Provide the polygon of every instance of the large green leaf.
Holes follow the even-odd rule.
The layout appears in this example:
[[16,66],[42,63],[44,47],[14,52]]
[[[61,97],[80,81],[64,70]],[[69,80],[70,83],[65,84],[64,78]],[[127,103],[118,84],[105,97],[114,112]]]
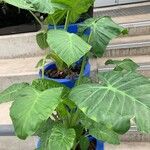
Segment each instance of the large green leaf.
[[121,34],[126,34],[127,32],[128,31],[114,22],[113,21],[110,17],[101,17],[99,18],[93,19],[95,18],[87,19],[83,24],[79,25],[81,26],[81,29],[79,30],[83,30],[83,31],[88,28],[92,28],[91,29],[92,34],[90,42],[91,40],[91,42],[94,54],[99,57],[102,56],[107,46],[112,39],[117,37]]
[[42,79],[36,79],[32,81],[32,86],[36,89],[40,91],[44,91],[48,89],[60,87],[63,87],[68,88],[64,86],[64,85],[52,80]]
[[47,120],[43,122],[36,132],[35,135],[40,136],[38,137],[42,137],[49,129],[51,129],[54,124],[55,124],[54,120],[53,120],[50,118],[47,119]]
[[119,60],[110,60],[112,59],[108,60],[105,62],[106,65],[113,64],[117,66],[113,69],[116,71],[120,71],[124,70],[129,71],[134,71],[140,66],[138,65],[130,59],[125,59],[121,61]]
[[118,134],[113,131],[113,130],[108,128],[102,124],[100,124],[96,123],[92,125],[89,130],[89,134],[96,138],[96,139],[101,140],[107,142],[111,144],[119,144],[120,142],[119,143],[119,138]]
[[32,3],[30,1],[26,0],[5,0],[3,1],[11,5],[15,6],[19,8],[25,9],[33,11],[35,11],[35,8],[34,8]]
[[79,143],[81,150],[88,150],[89,146],[90,143],[88,138],[84,136],[80,138],[80,142]]
[[81,113],[81,123],[89,132],[89,134],[96,138],[96,139],[107,142],[111,144],[117,144],[121,143],[119,141],[119,136],[113,129],[102,123],[98,123],[85,116],[85,115]]
[[90,51],[91,47],[91,46],[84,41],[78,36],[76,34],[65,32],[67,31],[59,30],[52,30],[48,31],[47,41],[50,47],[65,63],[69,66],[80,59],[80,58],[88,52]]
[[67,12],[67,10],[65,9],[61,10],[60,9],[56,10],[53,14],[49,14],[44,21],[45,24],[49,24],[53,25],[56,24],[56,25],[60,24],[64,24],[64,22]]
[[[79,86],[73,89],[70,94],[70,99],[75,102],[78,107],[90,118],[96,121],[97,122],[103,122],[109,124],[114,125],[114,122],[121,120],[123,118],[128,118],[128,120],[134,117],[135,117],[138,129],[144,132],[150,132],[150,80],[149,80],[145,77],[135,72],[130,72],[126,73],[113,71],[111,72],[103,73],[99,75],[101,80],[103,81],[98,84],[87,84]],[[128,123],[125,124],[128,126]],[[117,130],[119,130],[118,128],[117,126]]]
[[44,135],[43,136],[41,139],[42,141],[41,145],[40,150],[70,150],[73,146],[75,139],[76,136],[75,131],[74,129],[70,128],[69,129],[64,127],[63,125],[56,125],[51,129]]
[[56,11],[54,10],[61,9],[62,9],[62,6],[58,4],[51,3],[51,0],[3,0],[7,3],[17,7],[20,8],[32,11],[37,11],[43,13],[53,14]]
[[62,84],[61,84],[57,82],[52,80],[42,79],[36,79],[32,81],[32,86],[36,89],[40,91],[44,91],[48,89],[56,88],[61,87],[63,88],[62,94],[62,98],[67,98],[70,91],[70,89]]
[[30,85],[27,83],[16,83],[18,84],[13,84],[13,85],[7,88],[7,89],[0,93],[0,103],[9,102],[10,101],[14,101],[17,95],[18,95],[18,91],[19,92],[24,88]]
[[67,68],[66,62],[65,64],[62,59],[54,52],[51,50],[51,52],[47,55],[47,59],[50,59],[54,61],[56,65],[58,70],[65,70],[63,69]]
[[22,139],[26,139],[26,137],[31,135],[36,132],[43,122],[46,121],[53,112],[58,105],[62,100],[61,98],[62,88],[57,88],[49,89],[43,92],[38,91],[31,87],[26,87],[28,88],[24,88],[20,93],[20,94],[13,103],[13,104],[10,110],[10,115],[12,119],[15,129],[17,136]]
[[[66,6],[67,6],[65,10],[64,8],[64,13],[65,11],[64,15],[67,15],[65,14],[68,10],[70,12],[69,15],[69,19],[68,17],[69,22],[73,23],[77,21],[79,19],[80,15],[88,11],[89,7],[93,5],[94,1],[95,0],[52,0],[52,2],[65,5]],[[62,17],[63,19],[63,16]]]
[[47,33],[45,32],[41,32],[36,35],[36,39],[37,43],[41,49],[45,49],[48,48],[48,45],[46,41],[47,37]]

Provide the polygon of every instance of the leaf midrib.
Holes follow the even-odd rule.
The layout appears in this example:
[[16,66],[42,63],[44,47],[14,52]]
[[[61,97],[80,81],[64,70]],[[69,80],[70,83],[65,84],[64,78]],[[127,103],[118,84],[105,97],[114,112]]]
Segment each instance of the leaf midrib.
[[[35,99],[33,104],[30,109],[27,113],[25,119],[22,129],[23,130],[26,124],[27,120],[27,118],[29,118],[30,115],[28,115],[32,112],[31,111],[37,102],[37,98],[38,99],[40,94],[34,89],[33,90],[36,94],[36,99]],[[29,117],[27,117],[27,116],[28,116]]]

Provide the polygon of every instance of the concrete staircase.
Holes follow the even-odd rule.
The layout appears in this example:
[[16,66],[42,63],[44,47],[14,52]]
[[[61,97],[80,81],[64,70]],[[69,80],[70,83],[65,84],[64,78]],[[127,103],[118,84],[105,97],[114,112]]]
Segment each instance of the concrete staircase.
[[[105,14],[106,15],[111,11],[120,13],[120,16],[112,15],[114,21],[129,29],[129,35],[125,37],[121,37],[112,41],[108,47],[105,54],[104,58],[92,59],[90,60],[93,72],[98,69],[100,73],[101,72],[107,71],[113,68],[113,66],[103,66],[106,60],[112,58],[116,60],[120,60],[126,58],[130,58],[140,65],[139,71],[145,76],[150,77],[150,2],[140,3],[140,4],[124,6],[117,6],[109,8],[95,9],[93,15],[98,16]],[[35,37],[36,33],[25,33],[27,34],[22,34],[6,36],[0,36],[0,91],[4,89],[10,85],[17,82],[29,82],[38,77],[38,70],[34,67],[43,54],[43,51],[40,50],[35,42]],[[10,104],[4,104],[0,106],[0,125],[7,125],[12,123],[9,117],[9,110]],[[121,139],[128,142],[132,135],[133,142],[138,141],[150,142],[150,136],[137,133],[135,129],[134,131],[128,133]],[[138,13],[130,15],[130,13],[122,15],[126,7],[126,12],[136,8],[137,6],[140,11],[140,5],[143,9],[144,5],[147,8],[149,5],[149,12],[142,11],[138,15]]]

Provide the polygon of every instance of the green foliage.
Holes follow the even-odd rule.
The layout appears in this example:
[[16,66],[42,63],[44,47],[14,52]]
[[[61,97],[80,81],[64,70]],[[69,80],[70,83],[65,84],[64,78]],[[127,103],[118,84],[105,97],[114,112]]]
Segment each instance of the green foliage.
[[94,55],[98,57],[101,57],[105,51],[106,48],[110,41],[111,40],[114,38],[115,38],[122,34],[127,34],[127,30],[120,26],[114,22],[113,21],[110,17],[102,17],[98,18],[93,18],[87,19],[84,23],[80,25],[80,30],[83,31],[87,29],[88,28],[90,28],[92,33],[90,40],[90,44],[91,43]]
[[63,24],[66,16],[65,15],[67,14],[67,10],[65,9],[61,10],[56,10],[55,13],[47,15],[49,16],[47,17],[46,18],[44,21],[45,24],[52,24],[50,25],[59,24]]
[[58,69],[59,70],[65,70],[63,69],[67,68],[66,62],[65,64],[64,62],[55,52],[51,51],[48,56],[48,57],[54,61],[55,62]]
[[30,85],[27,83],[17,83],[15,84],[14,84],[6,89],[2,92],[0,94],[0,104],[6,102],[14,101],[16,98],[19,92],[26,87]]
[[113,69],[116,71],[120,71],[124,70],[129,71],[134,71],[140,66],[138,65],[130,59],[125,59],[121,61],[119,60],[110,60],[112,59],[108,60],[105,62],[105,65],[113,64],[117,66]]
[[68,11],[69,13],[69,23],[73,23],[77,21],[79,19],[80,15],[88,11],[89,7],[93,5],[94,1],[95,0],[52,0],[52,2],[65,5],[67,7],[62,11],[64,12],[58,12],[60,13],[56,12],[57,13],[59,13],[56,16],[59,14],[63,15],[62,18],[64,18],[64,14],[65,16]]
[[42,79],[36,79],[32,81],[32,87],[33,87],[37,90],[42,91],[46,91],[44,90],[51,89],[61,87],[63,88],[62,93],[62,95],[61,95],[63,99],[68,98],[68,95],[70,91],[70,89],[65,86],[64,85],[52,80]]
[[41,139],[42,143],[41,144],[40,150],[70,150],[73,146],[75,139],[76,136],[75,131],[73,128],[67,128],[62,125],[58,124],[56,124],[56,125],[52,127],[49,131],[45,133]]
[[13,103],[10,110],[10,115],[14,125],[15,131],[18,137],[22,139],[26,139],[29,136],[34,134],[44,121],[46,121],[53,112],[58,105],[62,100],[61,98],[62,88],[54,88],[46,90],[43,92],[38,91],[31,87],[27,87],[20,91],[19,95]]
[[37,43],[41,49],[45,49],[49,47],[48,46],[46,39],[47,39],[47,33],[45,32],[41,32],[36,35],[36,39]]
[[43,63],[45,66],[46,62],[44,59],[40,59],[36,65],[35,67],[38,68],[43,66]]
[[87,137],[84,136],[80,138],[80,143],[79,143],[81,150],[87,150],[89,146],[90,143]]
[[58,4],[51,3],[51,0],[4,0],[5,2],[9,4],[17,7],[20,8],[32,11],[37,11],[41,13],[45,13],[52,14],[59,8],[60,9],[62,9],[62,6]]
[[88,52],[90,51],[91,47],[91,46],[84,41],[78,36],[76,34],[65,32],[67,31],[59,30],[51,30],[49,31],[48,32],[47,41],[50,47],[65,63],[69,66],[77,61]]
[[23,9],[32,10],[30,11],[35,11],[35,8],[34,8],[32,3],[30,1],[24,0],[5,0],[3,1],[9,4],[17,7]]
[[95,137],[96,139],[100,140],[105,141],[111,144],[118,144],[120,143],[119,140],[118,134],[113,131],[113,130],[108,128],[102,124],[101,124],[96,123],[92,125],[89,130],[89,134]]
[[[113,72],[110,72],[99,74],[99,76],[102,82],[99,84],[87,84],[76,87],[71,91],[70,95],[70,99],[75,102],[75,103],[88,117],[97,122],[102,122],[107,123],[111,125],[113,125],[115,120],[116,121],[121,120],[123,116],[124,117],[128,118],[128,120],[134,117],[135,117],[137,125],[139,130],[145,132],[150,132],[150,123],[148,119],[147,119],[150,114],[150,101],[149,103],[150,93],[149,91],[150,87],[150,81],[145,77],[135,72],[130,72],[126,73],[111,71]],[[145,117],[142,116],[144,115]]]
[[85,128],[89,131],[88,133],[97,139],[103,141],[105,141],[111,144],[119,144],[119,137],[118,132],[115,132],[113,128],[110,127],[106,124],[100,123],[100,122],[98,123],[92,120],[83,114],[81,112],[80,116],[81,114],[80,119],[81,117],[81,122]]

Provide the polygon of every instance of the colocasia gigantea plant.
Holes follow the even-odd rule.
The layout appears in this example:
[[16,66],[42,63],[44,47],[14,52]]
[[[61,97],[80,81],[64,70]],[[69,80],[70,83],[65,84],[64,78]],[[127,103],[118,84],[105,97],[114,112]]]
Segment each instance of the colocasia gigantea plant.
[[[119,35],[127,33],[126,29],[114,23],[110,17],[106,17],[90,18],[79,24],[79,32],[76,34],[67,32],[68,26],[69,24],[77,22],[82,14],[87,12],[89,8],[93,5],[94,0],[5,0],[5,2],[23,9],[29,10],[41,25],[43,30],[37,34],[37,42],[41,48],[46,51],[45,57],[39,61],[38,66],[42,67],[42,78],[40,79],[33,80],[31,84],[25,83],[18,83],[11,86],[2,92],[0,94],[0,103],[8,102],[12,101],[12,105],[10,109],[10,114],[14,127],[16,135],[21,139],[25,139],[30,136],[35,135],[41,137],[39,150],[75,150],[79,149],[84,150],[88,149],[89,145],[88,136],[90,135],[99,140],[105,141],[112,144],[119,144],[119,136],[129,131],[131,119],[135,121],[138,130],[145,133],[150,133],[150,80],[137,72],[136,70],[138,66],[132,60],[126,59],[122,61],[107,60],[106,64],[114,64],[115,66],[114,70],[97,74],[98,82],[93,84],[83,77],[83,73],[85,65],[89,56],[100,57],[103,55],[107,46],[112,39],[119,36]],[[44,79],[44,66],[48,59],[51,59],[55,61],[58,69],[62,71],[65,69],[69,70],[79,59],[82,63],[80,73],[74,89],[70,89],[63,85],[54,81]],[[43,23],[34,15],[34,12],[39,12],[47,15],[47,17]],[[53,25],[54,29],[48,30],[46,23]],[[57,25],[64,24],[64,29],[57,29]],[[85,34],[85,30],[90,30],[89,35]]]

